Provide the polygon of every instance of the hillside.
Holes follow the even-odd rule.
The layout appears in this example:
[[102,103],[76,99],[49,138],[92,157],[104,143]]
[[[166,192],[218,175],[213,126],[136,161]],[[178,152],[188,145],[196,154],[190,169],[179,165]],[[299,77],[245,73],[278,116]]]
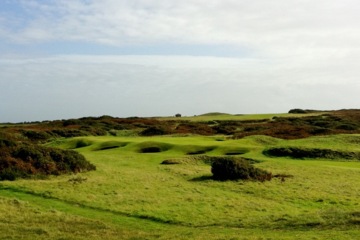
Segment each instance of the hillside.
[[203,135],[207,136],[214,135],[225,135],[231,138],[240,138],[253,135],[263,135],[286,139],[295,139],[313,136],[338,134],[343,133],[349,134],[360,133],[360,110],[314,111],[307,110],[308,112],[285,114],[230,115],[230,114],[211,113],[193,117],[151,118],[141,118],[137,117],[125,118],[117,118],[109,116],[93,117],[86,117],[78,119],[74,119],[38,122],[33,122],[21,124],[7,124],[0,128],[2,132],[19,135],[28,140],[38,142],[45,142],[51,139],[62,137],[95,136],[101,136],[110,135],[114,136],[127,135],[138,135],[142,136],[192,134]]

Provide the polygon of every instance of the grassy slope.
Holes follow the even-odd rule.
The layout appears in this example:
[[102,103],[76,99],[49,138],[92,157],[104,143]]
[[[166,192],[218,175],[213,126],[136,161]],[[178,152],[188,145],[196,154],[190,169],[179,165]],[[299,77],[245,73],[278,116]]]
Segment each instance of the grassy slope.
[[[104,235],[108,239],[151,239],[155,238],[170,239],[292,239],[296,238],[309,239],[355,239],[360,233],[360,162],[293,160],[285,158],[267,158],[261,154],[262,149],[271,146],[300,146],[332,148],[359,151],[358,143],[360,139],[360,135],[337,135],[289,141],[262,136],[253,136],[238,140],[226,140],[222,137],[94,137],[78,138],[54,142],[53,146],[72,148],[80,141],[86,142],[88,146],[77,149],[96,165],[98,170],[74,176],[67,175],[43,180],[24,180],[0,183],[0,229],[7,229],[0,232],[0,239],[42,239],[55,238],[78,239],[104,239]],[[263,183],[251,182],[216,182],[210,179],[210,166],[198,162],[194,164],[168,165],[159,164],[165,159],[179,157],[193,150],[205,149],[209,155],[217,155],[247,149],[245,156],[264,161],[256,165],[277,174],[291,174],[294,178],[287,178],[284,183],[278,179]],[[159,153],[137,153],[141,147],[157,145],[167,151]],[[120,148],[107,148],[116,146]]]

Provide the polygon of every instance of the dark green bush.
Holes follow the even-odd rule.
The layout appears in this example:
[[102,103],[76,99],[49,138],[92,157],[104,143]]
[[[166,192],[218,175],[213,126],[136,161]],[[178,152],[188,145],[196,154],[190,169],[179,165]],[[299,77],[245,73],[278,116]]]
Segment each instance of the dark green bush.
[[290,111],[287,113],[293,113],[302,114],[307,113],[307,111],[302,109],[297,108],[295,109],[288,110]]
[[0,139],[0,148],[3,147],[11,147],[16,146],[16,142],[15,142],[11,140],[4,139]]
[[218,125],[219,126],[214,126],[213,128],[216,132],[216,134],[220,134],[229,135],[233,134],[236,130],[236,127],[234,126]]
[[0,181],[7,180],[12,181],[17,180],[15,179],[23,176],[19,173],[19,171],[18,170],[11,168],[7,168],[0,172]]
[[314,127],[313,129],[309,130],[310,133],[314,135],[323,134],[325,134],[331,131],[331,130],[326,128],[320,127]]
[[[82,126],[81,125],[80,130],[84,135],[103,136],[107,134],[107,130],[106,130],[102,128],[107,128],[105,127],[96,127],[86,126]],[[107,129],[109,130],[111,129]]]
[[276,147],[274,148],[270,148],[263,151],[264,154],[269,156],[278,157],[289,157],[297,159],[312,158],[317,158],[338,159],[345,159],[352,160],[350,159],[360,160],[360,153],[354,152],[348,152],[329,149],[308,148],[290,147]]
[[25,130],[21,132],[23,133],[22,134],[30,140],[33,141],[45,141],[51,138],[52,136],[52,135],[44,131],[39,131]]
[[302,109],[297,108],[289,110],[288,114],[289,113],[296,113],[301,114],[308,113],[319,112],[319,110],[306,109]]
[[65,127],[73,125],[80,125],[81,123],[82,122],[78,119],[67,119],[69,120],[64,120],[63,122],[63,126]]
[[239,179],[246,180],[256,180],[260,181],[271,180],[272,175],[266,171],[256,168],[252,165],[251,165],[249,161],[243,158],[238,158],[225,157],[221,158],[218,158],[213,161],[211,171],[215,180],[222,180],[220,181],[229,180],[235,180]]
[[75,173],[85,171],[95,170],[97,168],[90,163],[79,153],[71,150],[65,150],[53,148],[49,148],[29,143],[11,142],[10,147],[9,144],[3,140],[3,143],[0,147],[0,180],[14,180],[18,178],[40,177],[48,175],[57,175],[67,173]]
[[57,135],[61,137],[67,137],[65,138],[73,137],[86,136],[90,134],[88,132],[75,129],[54,129],[56,130],[52,130],[52,133]]
[[61,173],[72,172],[76,173],[84,171],[96,170],[96,167],[92,164],[87,161],[84,156],[75,151],[69,150],[53,149],[50,153],[51,158],[53,159],[57,166],[58,171]]
[[311,123],[314,127],[315,126],[323,128],[327,128],[332,127],[333,122],[329,121],[328,122],[325,118],[325,120],[320,120],[314,121]]
[[341,124],[336,127],[336,129],[343,130],[351,131],[359,129],[357,128],[359,127],[354,124],[344,123],[346,124]]
[[151,136],[162,135],[166,134],[166,132],[163,128],[159,127],[156,127],[152,126],[146,129],[141,132],[140,133],[141,136]]
[[28,162],[37,161],[42,160],[40,159],[44,157],[44,152],[40,151],[42,150],[42,148],[37,146],[38,145],[20,145],[12,151],[12,157],[23,160],[23,161]]

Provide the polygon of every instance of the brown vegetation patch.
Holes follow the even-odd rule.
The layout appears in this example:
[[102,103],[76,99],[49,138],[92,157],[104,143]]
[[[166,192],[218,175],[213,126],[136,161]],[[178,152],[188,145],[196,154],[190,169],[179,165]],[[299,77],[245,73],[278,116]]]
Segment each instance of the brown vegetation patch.
[[9,124],[0,131],[21,135],[30,141],[39,142],[44,142],[50,139],[61,137],[72,137],[93,135],[95,136],[108,134],[112,131],[131,130],[137,131],[144,136],[175,134],[195,134],[208,136],[218,134],[230,135],[234,138],[241,138],[253,135],[265,135],[277,138],[288,139],[295,139],[313,136],[346,133],[344,134],[360,133],[360,110],[354,109],[347,110],[329,111],[324,112],[312,110],[293,109],[294,113],[302,113],[297,117],[275,117],[272,119],[248,120],[222,120],[199,122],[192,122],[179,119],[173,120],[164,120],[160,121],[154,118],[141,118],[137,117],[125,118],[115,118],[110,116],[92,117],[87,117],[76,119],[36,122],[21,124]]
[[275,148],[270,148],[263,151],[264,154],[269,156],[276,157],[290,157],[296,159],[302,159],[309,158],[311,159],[316,158],[335,159],[356,160],[360,160],[360,153],[358,152],[348,152],[329,149],[310,148],[288,147],[273,147]]
[[11,139],[6,139],[4,135],[0,135],[0,180],[14,180],[18,178],[27,178],[36,176],[57,175],[67,173],[75,173],[85,171],[94,170],[97,168],[90,163],[81,155],[77,152],[70,150],[65,150],[45,147],[29,143],[23,143],[15,141]]

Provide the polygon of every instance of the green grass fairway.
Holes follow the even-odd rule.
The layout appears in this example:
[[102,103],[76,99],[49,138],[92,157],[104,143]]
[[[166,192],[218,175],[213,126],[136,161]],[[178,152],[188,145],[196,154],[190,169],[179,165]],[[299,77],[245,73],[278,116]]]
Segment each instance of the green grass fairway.
[[[252,136],[237,140],[230,140],[223,136],[204,137],[200,136],[177,137],[173,136],[153,137],[83,137],[57,140],[48,144],[50,146],[76,150],[83,154],[89,161],[97,166],[98,170],[74,175],[65,175],[39,180],[0,181],[0,239],[208,239],[359,239],[360,232],[360,160],[346,161],[339,159],[306,159],[276,158],[263,155],[262,151],[267,148],[292,146],[296,147],[336,149],[336,150],[360,152],[360,135],[334,135],[295,140],[284,140],[263,136]],[[275,175],[288,176],[284,178],[275,178],[267,182],[239,181],[229,181],[219,182],[211,179],[211,166],[195,157],[199,153],[212,156],[227,155],[241,156],[258,160],[255,166],[271,172]],[[165,165],[161,162],[168,159],[178,159],[180,164]]]

